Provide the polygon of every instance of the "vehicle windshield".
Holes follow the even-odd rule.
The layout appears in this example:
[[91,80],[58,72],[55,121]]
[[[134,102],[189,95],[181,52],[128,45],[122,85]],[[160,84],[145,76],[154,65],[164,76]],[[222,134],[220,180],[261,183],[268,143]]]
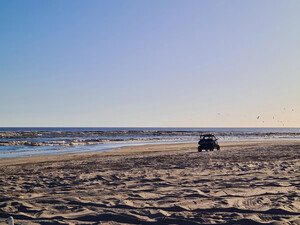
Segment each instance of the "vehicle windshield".
[[212,140],[210,139],[215,140],[216,140],[216,137],[211,135],[205,136],[207,135],[203,136],[200,136],[200,139],[205,140]]

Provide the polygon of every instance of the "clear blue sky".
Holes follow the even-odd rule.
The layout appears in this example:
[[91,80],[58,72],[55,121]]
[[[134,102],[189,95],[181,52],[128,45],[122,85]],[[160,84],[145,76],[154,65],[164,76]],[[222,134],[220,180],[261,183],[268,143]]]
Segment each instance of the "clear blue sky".
[[117,126],[210,127],[300,127],[300,0],[199,1],[158,0],[146,1],[137,0],[77,1],[1,0],[0,5],[0,126],[94,126],[98,127]]

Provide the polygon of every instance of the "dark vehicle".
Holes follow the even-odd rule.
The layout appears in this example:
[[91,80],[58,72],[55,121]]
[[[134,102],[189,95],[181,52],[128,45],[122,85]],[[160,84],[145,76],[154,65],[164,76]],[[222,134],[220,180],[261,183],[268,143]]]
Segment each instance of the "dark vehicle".
[[202,152],[202,150],[207,150],[213,151],[215,149],[220,150],[220,147],[217,141],[217,139],[214,135],[210,134],[204,134],[206,135],[201,135],[198,144],[199,144],[198,148],[198,152]]

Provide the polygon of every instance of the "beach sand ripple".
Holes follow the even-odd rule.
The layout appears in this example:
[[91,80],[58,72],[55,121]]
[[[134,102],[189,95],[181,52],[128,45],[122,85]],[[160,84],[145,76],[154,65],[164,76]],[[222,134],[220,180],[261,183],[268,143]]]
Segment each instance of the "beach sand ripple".
[[5,219],[9,216],[13,216],[17,224],[292,224],[300,224],[300,142],[265,142],[223,143],[220,151],[196,153],[196,144],[149,145],[123,148],[112,152],[25,158],[19,159],[6,159],[0,160],[0,224],[5,224]]

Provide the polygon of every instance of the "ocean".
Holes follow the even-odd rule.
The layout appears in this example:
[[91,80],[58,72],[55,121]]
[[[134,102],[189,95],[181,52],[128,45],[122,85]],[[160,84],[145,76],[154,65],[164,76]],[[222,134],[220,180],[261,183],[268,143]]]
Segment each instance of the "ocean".
[[259,141],[282,140],[300,140],[300,128],[116,128],[77,127],[64,127],[31,127],[21,128],[13,127],[0,128],[0,158],[20,157],[36,155],[62,154],[92,152],[107,151],[126,146],[151,144],[172,143],[180,143],[197,142],[201,134],[208,133],[214,134],[220,142],[225,141]]

